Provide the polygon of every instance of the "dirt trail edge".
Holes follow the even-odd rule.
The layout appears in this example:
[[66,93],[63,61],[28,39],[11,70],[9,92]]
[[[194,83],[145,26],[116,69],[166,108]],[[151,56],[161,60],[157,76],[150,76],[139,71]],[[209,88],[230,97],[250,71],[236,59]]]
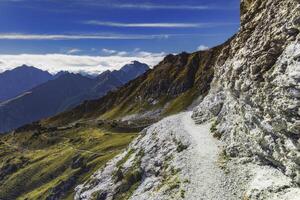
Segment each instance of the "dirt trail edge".
[[211,124],[209,123],[198,125],[197,126],[191,117],[192,112],[187,112],[182,115],[182,123],[186,132],[188,133],[191,138],[192,144],[194,147],[191,151],[191,157],[189,165],[194,173],[190,178],[191,182],[189,190],[186,195],[187,199],[233,199],[233,195],[229,187],[226,183],[228,183],[225,171],[220,168],[218,161],[221,150],[220,142],[213,137],[210,131]]

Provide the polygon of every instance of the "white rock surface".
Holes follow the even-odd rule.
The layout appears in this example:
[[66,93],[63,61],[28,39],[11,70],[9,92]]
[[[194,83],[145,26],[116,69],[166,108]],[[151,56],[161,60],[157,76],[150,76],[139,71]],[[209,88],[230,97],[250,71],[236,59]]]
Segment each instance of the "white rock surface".
[[185,129],[192,142],[192,148],[188,152],[188,165],[184,168],[189,167],[190,184],[186,188],[186,199],[200,199],[198,200],[215,199],[226,200],[239,199],[238,196],[242,188],[237,188],[230,182],[230,178],[226,175],[224,170],[222,170],[218,162],[219,158],[222,148],[221,143],[217,139],[213,138],[212,134],[210,131],[211,124],[209,123],[198,125],[191,119],[191,113],[187,113],[182,116],[182,122]]
[[[221,136],[227,154],[231,156],[232,162],[238,165],[243,164],[244,169],[239,172],[248,176],[247,181],[245,199],[300,199],[299,193],[300,175],[300,128],[299,123],[300,117],[299,113],[300,101],[299,95],[300,87],[300,62],[299,58],[300,52],[300,0],[267,0],[263,1],[255,0],[243,0],[242,25],[240,31],[232,41],[229,48],[220,55],[221,65],[215,67],[216,71],[210,92],[194,111],[193,117],[197,123],[202,123],[214,118],[216,122],[216,130]],[[270,185],[267,187],[252,187],[259,182]],[[277,182],[285,185],[278,188]],[[230,161],[228,167],[234,168]],[[261,175],[262,171],[266,174]],[[253,180],[255,184],[251,184]]]
[[[300,5],[298,0],[279,0],[265,1],[251,0],[248,7],[249,11],[245,14],[242,28],[231,44],[229,56],[223,66],[216,66],[216,72],[210,93],[194,112],[193,117],[198,122],[202,122],[217,116],[218,131],[223,134],[223,139],[227,144],[227,151],[233,156],[258,156],[264,161],[280,168],[296,182],[300,183],[299,140],[300,127],[299,120],[300,62],[299,58],[300,52],[299,32],[300,28]],[[216,108],[220,111],[215,115]],[[219,105],[223,106],[219,109]]]
[[[187,112],[175,116],[169,117],[153,125],[145,131],[145,135],[139,138],[131,144],[128,150],[113,160],[103,169],[93,175],[90,181],[76,188],[76,199],[91,199],[94,193],[106,193],[106,199],[112,199],[117,195],[121,181],[116,183],[112,179],[114,173],[118,168],[117,163],[125,157],[127,153],[131,151],[138,152],[141,150],[144,152],[139,165],[133,168],[140,168],[143,173],[142,179],[131,195],[131,200],[143,200],[178,199],[193,199],[197,200],[204,199],[227,200],[238,199],[242,195],[241,190],[238,186],[232,185],[224,170],[221,169],[218,163],[219,154],[221,150],[219,141],[213,138],[209,130],[211,124],[196,125],[191,118],[191,112]],[[132,153],[130,157],[122,166],[124,172],[129,169],[132,170],[134,163],[138,156],[136,153]]]

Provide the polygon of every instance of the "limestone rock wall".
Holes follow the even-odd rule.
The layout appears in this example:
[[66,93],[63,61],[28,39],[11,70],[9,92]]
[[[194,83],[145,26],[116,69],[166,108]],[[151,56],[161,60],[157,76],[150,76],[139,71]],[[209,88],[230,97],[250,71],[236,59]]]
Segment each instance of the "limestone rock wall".
[[226,152],[233,157],[240,156],[247,157],[276,167],[292,178],[296,183],[300,184],[300,113],[299,109],[300,101],[300,0],[241,0],[241,27],[239,32],[228,47],[218,58],[222,61],[226,58],[225,64],[215,65],[215,76],[209,93],[204,100],[194,111],[193,117],[198,123],[214,118],[216,118],[217,130],[222,136],[227,145]]

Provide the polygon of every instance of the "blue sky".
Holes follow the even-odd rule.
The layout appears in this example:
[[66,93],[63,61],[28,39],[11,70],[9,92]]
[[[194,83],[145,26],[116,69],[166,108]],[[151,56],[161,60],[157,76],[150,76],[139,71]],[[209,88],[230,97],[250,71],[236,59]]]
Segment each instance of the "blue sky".
[[[211,47],[223,42],[239,30],[239,0],[184,0],[139,0],[0,0],[0,55],[18,55],[22,54],[39,55],[59,54],[72,56],[124,56],[131,57],[148,54],[160,55],[164,53],[178,53],[183,51],[192,52],[200,48]],[[0,56],[0,66],[5,66],[2,64],[13,65]]]

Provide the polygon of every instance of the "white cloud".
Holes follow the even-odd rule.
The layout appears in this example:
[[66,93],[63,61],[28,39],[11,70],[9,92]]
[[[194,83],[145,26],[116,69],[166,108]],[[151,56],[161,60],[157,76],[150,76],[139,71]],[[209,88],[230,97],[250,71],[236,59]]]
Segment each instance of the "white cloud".
[[102,51],[103,53],[108,54],[114,54],[118,52],[115,50],[103,48]]
[[11,34],[0,34],[0,40],[81,40],[85,39],[102,40],[138,40],[159,39],[164,39],[169,38],[165,35],[117,35],[113,34],[107,35],[60,35],[55,35],[35,34],[15,34],[9,33]]
[[148,10],[157,9],[161,9],[178,10],[202,10],[217,9],[216,7],[212,7],[201,5],[163,5],[145,4],[114,4],[113,7],[120,8],[126,8],[133,9],[131,8],[138,9],[144,9]]
[[[238,23],[186,23],[188,22],[184,23],[127,23],[111,22],[94,20],[91,20],[83,22],[85,24],[102,26],[117,27],[137,28],[210,28],[214,27],[227,26],[235,25]],[[161,37],[163,37],[163,35],[159,35]],[[159,36],[157,35],[156,35],[157,38]],[[173,34],[168,34],[171,35]]]
[[97,25],[102,26],[121,27],[127,27],[146,28],[196,28],[209,26],[212,24],[200,23],[126,23],[110,22],[106,22],[94,20],[90,20],[90,21],[85,22],[85,24]]
[[197,49],[197,50],[202,51],[209,49],[209,47],[205,45],[200,45]]
[[121,9],[130,9],[151,10],[213,10],[228,9],[230,8],[218,7],[220,6],[215,6],[200,4],[193,4],[195,5],[184,3],[186,4],[162,4],[158,0],[156,5],[153,1],[153,3],[139,3],[139,1],[137,1],[133,4],[134,3],[123,3],[120,1],[116,1],[119,3],[114,3],[114,1],[110,0],[100,1],[102,0],[72,0],[72,3],[76,3],[81,5],[84,6],[92,6],[107,7]]
[[[131,51],[120,51],[109,49],[104,48],[103,50],[102,48],[102,52],[107,55],[111,55],[112,57],[112,55],[124,57],[126,56],[129,57],[150,57],[154,54],[151,52],[143,51],[142,52],[140,48],[136,48]],[[158,54],[162,55],[166,55],[166,53],[164,52],[162,52]]]
[[[168,34],[146,35],[129,35],[131,34],[117,35],[112,34],[110,35],[47,35],[41,34],[43,35],[31,34],[1,34],[0,32],[0,40],[155,40],[168,39],[171,37],[187,37],[192,36],[213,37],[222,35],[224,34],[208,34],[194,33],[172,34]],[[208,28],[218,26],[222,26],[233,25],[236,23],[205,23],[201,24],[202,28]],[[170,29],[174,24],[173,23],[173,25],[169,25]],[[97,50],[95,49],[93,48],[93,50]],[[199,26],[200,28],[200,23]]]
[[135,60],[146,63],[151,66],[155,65],[162,60],[166,53],[137,52],[135,53],[128,53],[123,56],[118,55],[102,56],[80,56],[76,55],[56,54],[35,55],[33,54],[7,55],[0,55],[0,72],[20,66],[24,64],[42,69],[54,73],[59,71],[66,70],[72,72],[102,73],[101,71],[118,69],[132,61]]
[[76,48],[72,49],[71,49],[66,52],[68,54],[75,54],[81,52],[81,50]]
[[117,55],[120,56],[128,56],[129,54],[129,52],[125,51],[121,51],[117,52]]

